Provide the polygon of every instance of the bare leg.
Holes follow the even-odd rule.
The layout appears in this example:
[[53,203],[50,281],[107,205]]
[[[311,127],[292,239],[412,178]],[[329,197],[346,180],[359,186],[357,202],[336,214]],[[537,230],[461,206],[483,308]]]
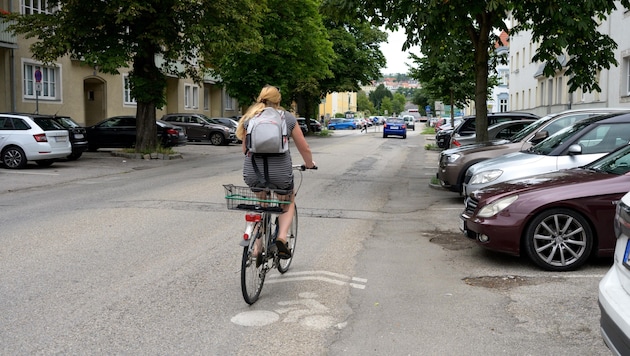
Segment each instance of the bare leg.
[[293,219],[295,208],[294,200],[294,196],[292,193],[290,197],[291,200],[291,204],[287,204],[283,205],[284,213],[279,215],[278,219],[279,223],[279,229],[277,239],[286,244],[287,239],[287,235]]

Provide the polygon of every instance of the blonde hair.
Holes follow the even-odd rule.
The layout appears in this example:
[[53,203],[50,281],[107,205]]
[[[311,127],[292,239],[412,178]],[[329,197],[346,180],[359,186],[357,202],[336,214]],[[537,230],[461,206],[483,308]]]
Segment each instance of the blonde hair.
[[255,103],[249,107],[247,111],[239,121],[236,131],[236,137],[244,142],[246,134],[245,123],[265,108],[270,106],[276,108],[280,108],[281,96],[280,90],[276,86],[266,85],[262,89]]

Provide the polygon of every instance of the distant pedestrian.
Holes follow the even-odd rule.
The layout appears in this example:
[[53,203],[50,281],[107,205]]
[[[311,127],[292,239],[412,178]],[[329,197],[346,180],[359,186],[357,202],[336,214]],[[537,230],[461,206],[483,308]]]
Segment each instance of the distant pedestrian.
[[361,132],[365,131],[367,134],[367,128],[368,126],[366,121],[365,120],[362,124],[361,131],[359,132]]

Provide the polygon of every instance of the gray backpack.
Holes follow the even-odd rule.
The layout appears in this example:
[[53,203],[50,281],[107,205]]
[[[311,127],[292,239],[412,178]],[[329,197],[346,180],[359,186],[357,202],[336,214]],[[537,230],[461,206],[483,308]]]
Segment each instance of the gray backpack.
[[246,146],[249,151],[257,155],[273,155],[282,154],[288,152],[289,147],[288,142],[288,134],[286,122],[284,115],[284,111],[279,111],[271,107],[268,107],[250,119],[247,127]]

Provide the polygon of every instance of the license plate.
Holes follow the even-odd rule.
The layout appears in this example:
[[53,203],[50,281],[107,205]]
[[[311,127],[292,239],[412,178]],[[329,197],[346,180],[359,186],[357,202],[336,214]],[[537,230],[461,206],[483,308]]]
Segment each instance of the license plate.
[[75,134],[75,138],[78,139],[83,139],[84,137],[84,135],[82,134]]
[[67,141],[67,137],[65,136],[56,136],[55,139],[56,142],[65,142]]
[[391,126],[391,129],[396,130],[400,128],[397,126]]

